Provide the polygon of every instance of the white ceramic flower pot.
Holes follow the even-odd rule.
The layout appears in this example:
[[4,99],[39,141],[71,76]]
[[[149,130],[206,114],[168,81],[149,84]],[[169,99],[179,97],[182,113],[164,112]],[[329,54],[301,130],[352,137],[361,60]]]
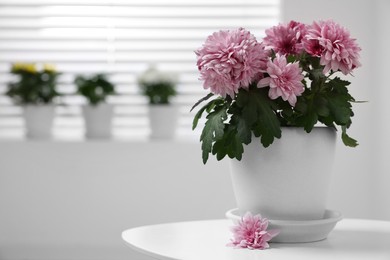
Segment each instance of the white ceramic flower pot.
[[149,105],[149,116],[151,132],[150,138],[154,139],[170,139],[174,138],[177,126],[178,116],[178,107],[174,105],[164,105],[157,104],[153,105]]
[[25,121],[26,135],[27,138],[36,139],[49,139],[52,135],[52,130],[53,122],[55,114],[55,105],[25,105],[23,108],[23,116]]
[[266,149],[261,145],[259,140],[254,137],[249,145],[244,147],[244,153],[241,161],[231,160],[232,183],[238,207],[242,215],[247,211],[275,220],[315,220],[323,218],[326,207],[327,197],[331,179],[331,175],[334,158],[336,139],[336,134],[334,130],[326,127],[315,127],[311,133],[307,134],[303,129],[294,127],[283,127],[282,132],[282,138],[277,140]]
[[90,105],[86,105],[82,107],[83,114],[85,122],[85,134],[86,138],[95,139],[103,139],[111,137],[111,129],[113,113],[113,105],[111,104],[102,103],[95,106]]

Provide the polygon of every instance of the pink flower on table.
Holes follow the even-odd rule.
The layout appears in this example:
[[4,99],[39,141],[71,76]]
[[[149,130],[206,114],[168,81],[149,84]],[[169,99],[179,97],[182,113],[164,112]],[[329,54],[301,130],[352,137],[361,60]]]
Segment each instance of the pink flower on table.
[[254,216],[249,212],[247,212],[238,223],[236,226],[232,227],[233,237],[232,241],[227,245],[237,248],[260,249],[264,249],[269,248],[268,242],[274,237],[279,234],[279,230],[267,230],[268,226],[268,219],[262,218],[260,214]]
[[295,21],[291,21],[287,24],[280,24],[269,29],[265,30],[266,36],[263,41],[267,49],[273,49],[276,53],[285,54],[298,54],[302,53],[303,49],[302,40],[306,33],[306,25]]
[[360,58],[359,53],[361,49],[357,44],[355,39],[352,39],[347,29],[343,27],[331,20],[326,21],[315,22],[310,26],[303,42],[306,52],[314,56],[320,57],[320,64],[325,66],[324,73],[328,72],[331,70],[335,72],[339,70],[346,75],[350,73],[355,68],[361,66],[359,59]]
[[203,46],[195,52],[197,56],[197,65],[201,75],[200,79],[204,81],[203,85],[205,89],[209,88],[214,94],[218,94],[225,98],[227,94],[233,98],[240,88],[247,89],[252,81],[260,76],[260,72],[265,69],[268,58],[268,52],[264,50],[263,44],[259,43],[253,35],[248,31],[242,28],[235,30],[229,30],[216,32],[209,36]]
[[285,56],[276,55],[275,60],[269,60],[267,64],[267,72],[269,76],[262,79],[258,82],[257,86],[260,88],[268,86],[270,87],[268,95],[271,99],[275,99],[281,96],[283,100],[289,102],[291,106],[295,106],[297,100],[297,96],[300,96],[304,91],[304,85],[302,81],[304,77],[301,69],[298,62],[288,63]]

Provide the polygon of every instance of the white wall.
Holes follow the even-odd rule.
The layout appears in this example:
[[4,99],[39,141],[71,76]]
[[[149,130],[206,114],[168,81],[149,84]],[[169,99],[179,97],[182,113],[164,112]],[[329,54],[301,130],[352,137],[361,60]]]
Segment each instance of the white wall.
[[389,54],[388,50],[390,21],[389,17],[390,9],[390,2],[386,0],[376,0],[372,1],[360,0],[296,0],[292,1],[283,0],[283,21],[293,20],[310,23],[314,20],[324,19],[332,19],[349,29],[352,37],[356,38],[362,49],[361,56],[362,67],[356,70],[353,77],[348,77],[352,83],[349,87],[351,93],[358,100],[364,100],[368,103],[354,105],[355,116],[350,131],[351,136],[356,138],[360,144],[357,148],[346,148],[340,141],[337,150],[333,185],[329,203],[332,207],[341,209],[346,216],[358,216],[362,217],[386,219],[390,220],[390,174],[387,162],[389,155],[390,140],[387,134],[390,129],[390,123],[388,119],[390,114],[390,108],[387,104],[386,99],[390,95],[388,84]]
[[[373,20],[374,24],[372,27],[375,37],[370,41],[373,45],[373,50],[374,64],[372,64],[372,72],[370,77],[373,81],[369,85],[374,95],[374,110],[371,114],[375,121],[371,125],[370,131],[376,136],[375,141],[375,149],[374,153],[376,160],[372,171],[374,180],[376,186],[374,190],[375,201],[373,203],[376,212],[383,218],[390,219],[390,168],[389,164],[390,154],[390,108],[389,104],[390,90],[389,70],[390,54],[389,50],[390,44],[390,1],[384,0],[376,0],[374,8],[375,15]],[[376,203],[380,201],[383,203]]]
[[121,241],[121,232],[125,229],[141,225],[178,221],[220,218],[224,218],[224,213],[235,206],[227,162],[217,163],[212,159],[205,167],[201,161],[200,146],[194,142],[121,142],[109,141],[69,142],[47,141],[38,142],[30,141],[0,141],[0,259],[37,259],[41,260],[72,259],[149,259],[134,252]]

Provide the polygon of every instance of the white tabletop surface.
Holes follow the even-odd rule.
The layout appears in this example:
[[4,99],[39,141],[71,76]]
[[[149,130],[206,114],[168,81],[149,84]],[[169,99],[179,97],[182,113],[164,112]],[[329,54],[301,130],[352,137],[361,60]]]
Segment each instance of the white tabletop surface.
[[343,260],[390,260],[390,222],[369,220],[351,219],[343,219],[337,224],[335,229],[329,234],[328,238],[322,241],[310,243],[285,244],[279,243],[271,243],[269,249],[263,250],[236,249],[226,246],[232,236],[230,229],[233,223],[229,220],[215,220],[173,223],[139,227],[127,230],[122,233],[123,240],[132,248],[140,252],[158,259],[167,260],[179,259],[184,260],[258,260],[262,259],[271,260],[275,259],[304,260],[320,260],[324,259]]

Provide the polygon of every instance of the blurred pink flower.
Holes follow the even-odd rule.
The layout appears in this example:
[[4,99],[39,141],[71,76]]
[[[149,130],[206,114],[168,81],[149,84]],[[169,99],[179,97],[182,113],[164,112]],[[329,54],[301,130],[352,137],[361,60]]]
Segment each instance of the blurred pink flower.
[[203,85],[205,89],[209,88],[214,94],[218,94],[225,98],[227,94],[232,97],[238,92],[239,88],[248,88],[250,83],[255,79],[260,77],[261,71],[265,69],[268,58],[268,52],[264,50],[263,44],[257,42],[256,38],[248,31],[240,27],[239,29],[230,31],[231,30],[216,32],[209,36],[203,46],[195,52],[197,56],[197,65],[201,75],[200,79],[204,81]]
[[306,25],[295,21],[291,21],[287,24],[280,24],[276,26],[270,28],[265,31],[266,36],[263,41],[267,49],[273,49],[276,53],[285,54],[300,54],[303,50],[302,40],[306,33]]
[[357,44],[354,39],[351,38],[348,30],[331,20],[315,22],[308,28],[307,34],[303,41],[305,50],[310,54],[316,56],[321,57],[320,64],[325,66],[324,73],[328,72],[331,70],[335,72],[339,70],[346,75],[351,72],[355,68],[361,66],[359,59],[359,53],[361,49]]
[[302,82],[303,78],[302,70],[299,66],[299,62],[289,63],[288,64],[285,56],[276,55],[273,61],[271,59],[267,64],[267,72],[270,76],[264,78],[259,81],[257,86],[260,88],[268,86],[270,87],[269,94],[268,92],[270,98],[273,99],[280,97],[285,101],[287,100],[291,106],[295,106],[297,100],[297,96],[300,96],[304,91],[304,86]]
[[267,230],[268,226],[268,219],[262,218],[260,214],[254,216],[249,212],[247,212],[238,223],[236,226],[232,227],[233,237],[232,242],[227,245],[237,248],[260,249],[264,249],[269,248],[268,242],[274,237],[279,234],[279,230]]

